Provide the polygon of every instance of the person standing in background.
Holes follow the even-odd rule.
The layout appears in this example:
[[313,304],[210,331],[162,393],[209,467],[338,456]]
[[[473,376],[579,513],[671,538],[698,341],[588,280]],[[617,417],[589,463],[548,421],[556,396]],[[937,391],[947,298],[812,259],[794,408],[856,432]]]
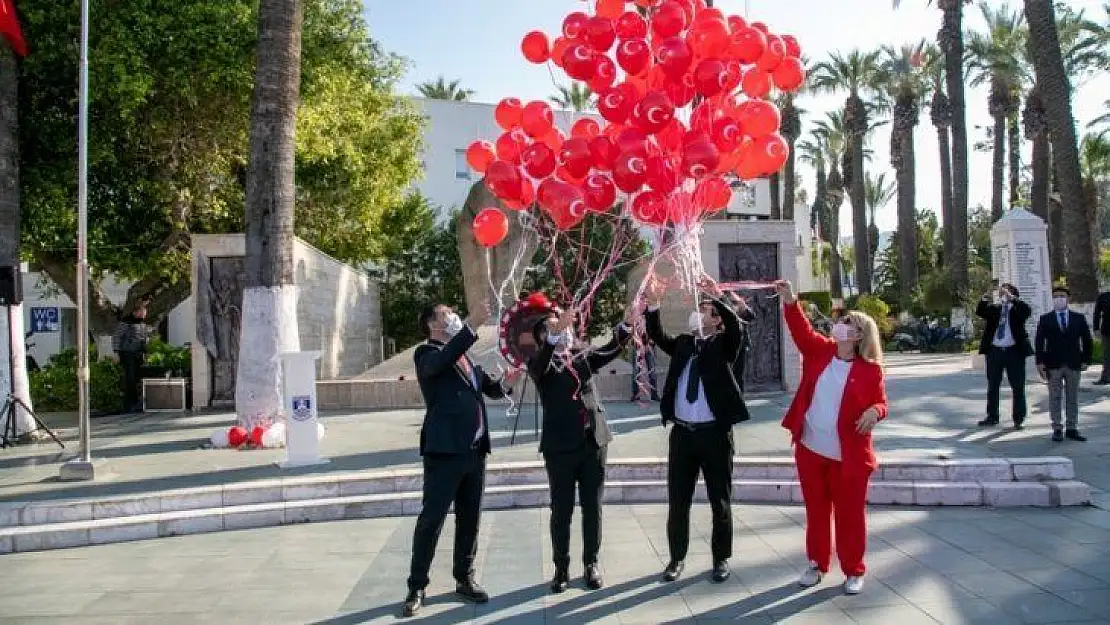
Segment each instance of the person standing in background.
[[123,370],[124,382],[124,405],[127,412],[142,412],[143,408],[141,385],[141,368],[145,360],[146,349],[153,330],[146,322],[147,312],[147,304],[141,300],[131,314],[125,316],[119,323],[112,337],[112,348]]
[[1099,379],[1093,384],[1101,386],[1110,384],[1110,291],[1100,293],[1096,301],[1093,320],[1093,330],[1099,333],[1101,339],[1102,353],[1102,369]]
[[1032,313],[1030,306],[1021,299],[1017,288],[1009,284],[998,285],[993,300],[990,294],[985,295],[977,306],[976,315],[985,320],[985,327],[978,353],[985,355],[988,387],[987,416],[977,424],[981,427],[991,427],[999,424],[1000,418],[999,402],[1002,377],[1005,372],[1013,393],[1012,404],[1012,417],[1015,429],[1022,430],[1027,411],[1025,387],[1026,377],[1026,359],[1034,354],[1025,325]]
[[[1049,408],[1053,431],[1052,441],[1060,442],[1066,439],[1082,442],[1087,440],[1078,431],[1078,390],[1082,371],[1086,370],[1092,356],[1092,337],[1085,316],[1068,308],[1068,300],[1070,293],[1067,288],[1061,286],[1053,289],[1054,310],[1040,317],[1035,338],[1035,356],[1039,375],[1049,383]],[[1061,400],[1066,396],[1066,430],[1061,418]]]

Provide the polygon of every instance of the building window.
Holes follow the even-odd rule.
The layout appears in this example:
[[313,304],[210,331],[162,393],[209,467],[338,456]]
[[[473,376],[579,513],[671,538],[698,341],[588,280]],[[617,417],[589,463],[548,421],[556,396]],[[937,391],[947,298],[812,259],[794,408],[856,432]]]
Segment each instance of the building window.
[[466,158],[466,150],[456,149],[455,152],[455,175],[456,179],[471,180],[471,171]]

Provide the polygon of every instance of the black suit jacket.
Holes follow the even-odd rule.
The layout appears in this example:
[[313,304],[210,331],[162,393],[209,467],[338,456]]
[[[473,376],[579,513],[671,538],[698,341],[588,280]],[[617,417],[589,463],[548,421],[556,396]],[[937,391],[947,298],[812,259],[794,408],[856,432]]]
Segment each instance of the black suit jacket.
[[1110,334],[1110,292],[1105,292],[1100,294],[1097,298],[1094,312],[1093,323],[1094,330],[1102,334]]
[[[724,324],[724,331],[705,338],[699,356],[694,362],[698,369],[708,404],[719,426],[726,430],[736,423],[748,420],[750,416],[743,399],[733,366],[739,355],[743,338],[738,314],[724,300],[716,299],[713,303]],[[674,419],[678,380],[693,356],[696,348],[695,336],[687,333],[673,337],[666,334],[662,326],[659,310],[647,311],[646,317],[648,334],[660,349],[672,359],[662,393],[661,409],[663,424]]]
[[420,435],[420,455],[435,454],[439,455],[470,453],[478,426],[478,414],[485,425],[485,433],[479,441],[479,450],[489,454],[490,446],[488,415],[483,395],[492,398],[503,398],[508,392],[499,381],[491,378],[478,366],[471,362],[471,366],[478,383],[477,389],[457,362],[477,340],[476,334],[466,326],[447,343],[431,340],[419,346],[414,355],[417,377],[426,406],[426,413]]
[[746,359],[751,350],[750,323],[756,318],[754,313],[750,308],[741,313],[737,313],[741,320],[741,338],[740,347],[736,359],[733,363],[734,375],[742,393],[744,389],[744,373],[746,366]]
[[[1010,306],[1008,323],[1015,342],[1015,347],[1021,350],[1022,355],[1026,357],[1033,355],[1034,353],[1025,325],[1032,313],[1031,307],[1020,299],[1012,299]],[[1002,305],[993,303],[986,299],[981,299],[977,307],[975,314],[986,321],[980,344],[979,353],[984,355],[990,352],[993,346],[993,341],[1001,320]]]
[[602,347],[576,351],[570,369],[557,367],[552,361],[556,347],[545,340],[536,355],[528,362],[528,371],[535,383],[543,408],[543,423],[540,445],[540,452],[558,453],[579,449],[586,435],[586,427],[582,420],[584,415],[598,447],[605,447],[613,438],[604,415],[604,409],[597,395],[593,380],[594,374],[619,356],[630,335],[621,325],[615,330],[612,340]]
[[1056,311],[1041,315],[1036,332],[1036,363],[1050,369],[1066,367],[1077,370],[1091,361],[1093,350],[1092,335],[1084,315],[1068,309],[1066,330],[1061,328]]

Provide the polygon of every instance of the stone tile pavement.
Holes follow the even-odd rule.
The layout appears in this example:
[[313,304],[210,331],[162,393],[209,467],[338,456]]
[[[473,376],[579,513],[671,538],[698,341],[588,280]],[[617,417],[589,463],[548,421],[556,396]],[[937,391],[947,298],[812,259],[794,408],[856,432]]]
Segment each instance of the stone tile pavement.
[[[659,574],[666,560],[665,505],[613,505],[605,508],[602,566],[608,587],[596,592],[586,591],[577,577],[567,593],[555,597],[546,591],[551,556],[547,532],[548,511],[541,509],[486,512],[483,517],[478,566],[479,581],[494,595],[490,604],[477,607],[454,600],[450,576],[451,523],[446,525],[433,571],[429,605],[416,623],[708,623],[919,624],[1110,623],[1110,512],[1092,508],[1000,512],[988,509],[870,509],[869,581],[862,596],[843,596],[837,571],[816,589],[802,590],[793,583],[803,565],[803,511],[797,507],[735,505],[734,577],[720,586],[709,581],[708,506],[696,506],[687,575],[674,584],[661,583]],[[309,623],[330,624],[399,622],[414,518],[407,517],[269,528],[0,557],[0,623]],[[581,551],[575,522],[572,554]],[[571,574],[582,574],[576,562]]]

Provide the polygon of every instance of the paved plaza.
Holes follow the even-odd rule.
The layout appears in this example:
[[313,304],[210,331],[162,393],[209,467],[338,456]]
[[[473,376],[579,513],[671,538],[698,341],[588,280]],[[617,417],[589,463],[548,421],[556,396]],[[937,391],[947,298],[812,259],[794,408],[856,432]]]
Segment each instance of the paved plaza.
[[[982,374],[968,369],[965,357],[915,355],[892,358],[887,372],[892,415],[876,432],[882,458],[1067,456],[1075,461],[1077,477],[1093,486],[1095,507],[1032,509],[870,507],[869,583],[862,596],[843,597],[837,571],[820,587],[804,591],[792,583],[803,566],[803,511],[799,506],[735,505],[734,576],[721,586],[709,582],[709,509],[698,504],[686,576],[671,585],[659,581],[666,560],[665,505],[610,505],[605,508],[602,566],[608,587],[588,593],[577,578],[564,596],[550,596],[546,584],[551,571],[546,509],[488,511],[483,516],[478,572],[494,600],[480,608],[457,602],[451,594],[450,555],[453,533],[449,522],[440,541],[428,606],[417,623],[507,623],[584,622],[688,623],[733,620],[750,623],[987,623],[1110,623],[1110,390],[1089,387],[1083,391],[1081,425],[1091,442],[1052,444],[1045,407],[1047,392],[1042,384],[1029,385],[1031,416],[1024,431],[976,429],[985,401]],[[0,623],[349,623],[398,621],[415,518],[400,517],[286,526],[0,556]],[[144,492],[270,478],[281,474],[272,464],[282,452],[239,452],[199,448],[212,429],[229,424],[231,415],[152,415],[98,419],[94,423],[95,456],[108,459],[115,476],[94,484],[62,484],[55,479],[61,454],[45,445],[0,451],[0,501],[39,500]],[[322,452],[333,461],[322,471],[337,472],[418,465],[414,446],[421,413],[414,411],[324,415],[329,431]],[[656,407],[614,403],[608,408],[617,433],[611,457],[665,456],[665,442]],[[788,396],[754,399],[753,420],[736,428],[738,455],[784,456],[790,453],[786,434],[778,425]],[[525,406],[516,445],[509,445],[513,421],[501,412],[495,422],[495,461],[538,460],[530,406]]]

